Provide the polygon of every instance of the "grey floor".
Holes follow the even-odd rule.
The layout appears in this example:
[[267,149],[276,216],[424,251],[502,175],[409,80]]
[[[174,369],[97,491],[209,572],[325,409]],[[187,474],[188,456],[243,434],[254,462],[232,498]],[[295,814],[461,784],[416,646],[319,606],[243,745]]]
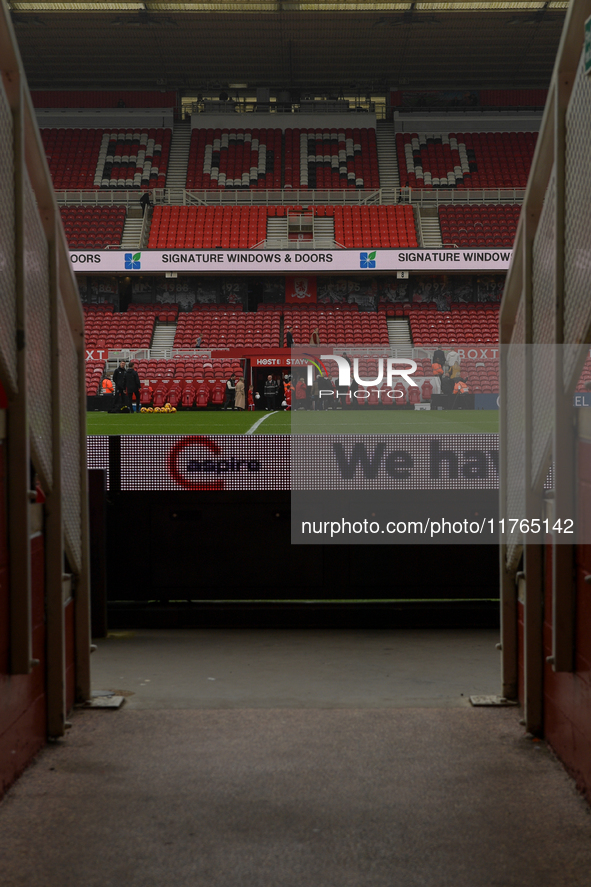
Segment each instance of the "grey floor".
[[591,815],[567,776],[544,744],[525,737],[517,709],[475,709],[466,700],[470,694],[499,692],[498,657],[495,632],[405,631],[316,632],[228,631],[144,632],[114,632],[93,655],[94,688],[124,691],[127,701],[120,711],[75,711],[66,740],[48,747],[8,794],[0,808],[0,881],[4,887],[287,887],[555,887],[591,887]]

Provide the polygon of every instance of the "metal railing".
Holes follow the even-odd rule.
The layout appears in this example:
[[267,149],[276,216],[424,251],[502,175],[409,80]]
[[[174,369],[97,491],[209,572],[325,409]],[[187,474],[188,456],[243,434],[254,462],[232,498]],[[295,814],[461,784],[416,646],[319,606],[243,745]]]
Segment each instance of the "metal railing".
[[[261,189],[215,190],[156,189],[150,192],[155,205],[208,206],[321,205],[389,205],[402,203],[417,206],[426,206],[479,204],[522,203],[525,193],[524,189],[500,189],[460,190],[450,189],[416,190],[409,188],[381,188],[368,190],[331,189],[323,190],[265,190]],[[102,189],[98,190],[64,190],[55,192],[59,205],[107,206],[114,205],[130,207],[139,205],[139,199],[144,192],[136,190]]]

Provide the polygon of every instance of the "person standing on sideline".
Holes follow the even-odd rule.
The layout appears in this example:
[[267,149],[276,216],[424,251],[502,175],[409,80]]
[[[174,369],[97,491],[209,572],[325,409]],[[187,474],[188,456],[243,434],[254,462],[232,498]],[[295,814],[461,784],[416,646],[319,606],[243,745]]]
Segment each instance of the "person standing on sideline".
[[115,393],[114,408],[123,406],[125,402],[125,391],[126,385],[125,378],[126,374],[125,361],[120,359],[119,365],[115,370],[113,374],[113,381],[115,388]]
[[222,407],[223,410],[233,409],[234,407],[236,390],[236,378],[234,373],[232,373],[226,384],[226,394],[224,403]]
[[137,413],[140,414],[140,396],[141,384],[140,379],[133,362],[130,362],[127,370],[125,374],[125,381],[127,393],[130,414],[133,411],[132,405],[134,394],[136,399],[136,405]]
[[286,347],[291,348],[294,344],[294,340],[291,327],[288,327],[286,331]]
[[237,410],[244,411],[245,407],[245,388],[243,380],[240,378],[236,381],[235,394],[234,409]]
[[152,205],[150,199],[150,195],[148,191],[145,191],[142,195],[139,201],[142,207],[142,216],[145,216],[146,210],[148,208]]
[[269,374],[265,383],[264,389],[264,393],[267,405],[266,408],[267,411],[275,411],[276,407],[276,400],[278,389],[278,385],[271,374]]
[[102,382],[102,393],[105,395],[109,394],[113,394],[114,388],[111,378],[106,374]]

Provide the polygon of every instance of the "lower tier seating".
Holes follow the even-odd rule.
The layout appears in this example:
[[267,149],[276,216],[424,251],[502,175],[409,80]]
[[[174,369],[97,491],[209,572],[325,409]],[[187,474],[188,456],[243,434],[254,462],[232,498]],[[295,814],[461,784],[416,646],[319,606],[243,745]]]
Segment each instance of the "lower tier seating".
[[475,307],[475,310],[463,309],[442,312],[435,309],[413,309],[408,312],[413,345],[439,345],[443,347],[462,344],[498,344],[498,309],[494,308],[479,309]]
[[135,366],[142,381],[149,381],[183,379],[187,380],[220,379],[228,379],[233,372],[238,376],[243,374],[242,362],[238,359],[232,358],[194,358],[196,359],[154,360],[143,360],[135,361]]
[[85,312],[85,339],[87,348],[109,348],[114,350],[123,348],[146,349],[150,347],[153,334],[156,315],[154,311],[137,311],[121,313],[91,312]]
[[413,210],[410,205],[398,206],[334,206],[334,220],[335,240],[347,248],[412,248],[418,246]]
[[180,313],[173,346],[180,349],[195,349],[198,334],[202,337],[201,347],[205,349],[220,347],[278,347],[280,343],[280,334],[281,316],[280,312],[246,312],[219,310],[215,311],[196,311]]
[[267,207],[202,207],[158,206],[154,208],[148,244],[148,249],[174,249],[191,248],[200,249],[223,248],[248,249],[265,240],[267,235]]
[[389,344],[386,316],[384,312],[368,312],[324,311],[321,305],[314,311],[304,310],[292,311],[287,305],[284,310],[284,347],[286,347],[285,336],[288,328],[291,328],[295,346],[308,345],[316,328],[321,345],[342,344],[352,344],[372,346]]
[[94,396],[100,393],[101,389],[101,384],[105,367],[105,360],[89,360],[85,362],[86,385],[86,392],[87,396]]
[[460,247],[477,246],[494,246],[513,247],[520,211],[520,205],[483,205],[479,206],[441,206],[438,211],[443,245],[454,244]]
[[124,207],[110,207],[64,206],[59,209],[69,247],[73,249],[103,249],[120,245],[125,221],[126,211]]

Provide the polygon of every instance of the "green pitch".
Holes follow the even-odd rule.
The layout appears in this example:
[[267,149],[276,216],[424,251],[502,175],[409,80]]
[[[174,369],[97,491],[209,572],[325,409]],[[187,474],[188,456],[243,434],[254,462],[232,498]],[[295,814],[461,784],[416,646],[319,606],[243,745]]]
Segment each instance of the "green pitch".
[[417,411],[405,410],[395,411],[361,409],[357,410],[276,412],[216,412],[180,411],[174,414],[111,414],[99,412],[87,412],[87,433],[92,435],[157,434],[323,434],[441,434],[498,433],[498,411]]

